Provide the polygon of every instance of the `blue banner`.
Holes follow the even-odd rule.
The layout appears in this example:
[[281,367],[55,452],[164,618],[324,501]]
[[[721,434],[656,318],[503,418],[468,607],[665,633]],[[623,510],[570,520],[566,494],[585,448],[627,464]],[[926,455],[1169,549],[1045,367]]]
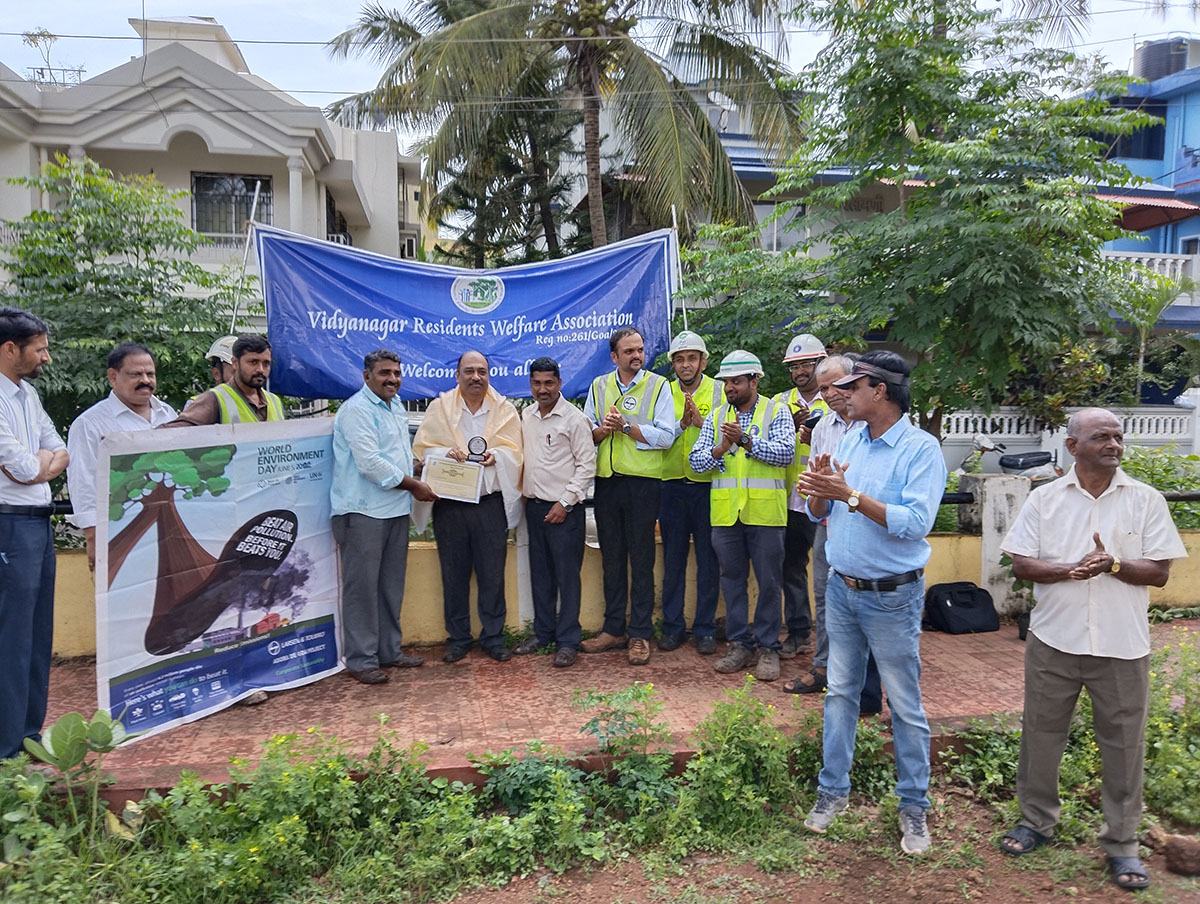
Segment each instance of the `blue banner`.
[[100,445],[97,535],[97,670],[99,705],[121,719],[129,730],[151,734],[217,711],[256,691],[296,687],[339,671],[337,560],[330,528],[330,482],[332,478],[332,418],[119,433],[107,435]]
[[617,327],[635,326],[644,336],[647,362],[668,348],[677,251],[672,230],[661,230],[561,260],[490,270],[474,270],[395,259],[256,224],[256,241],[273,358],[271,389],[296,397],[345,399],[362,386],[363,355],[380,347],[395,350],[403,358],[401,398],[432,398],[455,385],[455,364],[462,353],[476,349],[490,358],[492,386],[507,397],[529,397],[528,364],[537,357],[550,356],[560,363],[566,398],[583,397],[593,377],[613,369],[607,338]]

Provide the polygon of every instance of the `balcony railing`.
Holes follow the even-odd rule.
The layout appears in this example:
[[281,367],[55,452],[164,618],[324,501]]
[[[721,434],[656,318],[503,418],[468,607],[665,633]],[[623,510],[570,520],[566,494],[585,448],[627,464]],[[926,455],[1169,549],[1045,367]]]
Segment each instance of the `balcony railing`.
[[1166,254],[1135,252],[1123,252],[1105,251],[1105,256],[1142,265],[1160,275],[1173,280],[1184,278],[1200,279],[1200,256],[1183,254]]

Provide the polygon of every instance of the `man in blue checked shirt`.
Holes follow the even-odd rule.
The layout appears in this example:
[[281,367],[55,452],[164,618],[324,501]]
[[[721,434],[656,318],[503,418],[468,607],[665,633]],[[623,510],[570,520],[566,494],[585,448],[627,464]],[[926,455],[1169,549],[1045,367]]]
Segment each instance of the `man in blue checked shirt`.
[[919,638],[924,596],[923,570],[931,553],[927,540],[945,487],[946,469],[936,438],[912,425],[907,415],[911,398],[909,368],[895,352],[876,351],[864,355],[834,387],[850,389],[846,419],[865,423],[847,432],[834,454],[815,456],[798,482],[813,520],[828,517],[827,557],[830,565],[825,607],[826,629],[829,638],[828,691],[824,704],[823,767],[819,775],[817,800],[804,823],[811,830],[823,833],[848,803],[855,736],[868,653],[874,653],[892,712],[902,850],[913,855],[926,852],[931,844],[925,818],[930,770],[930,733],[921,698]]
[[[764,682],[778,679],[784,547],[787,519],[787,469],[795,453],[795,427],[788,406],[760,395],[757,387],[764,370],[758,357],[740,348],[724,357],[717,377],[725,382],[726,405],[719,406],[705,419],[688,460],[694,472],[702,473],[716,469],[709,496],[712,544],[719,563],[721,588],[726,604],[726,634],[729,644],[725,655],[713,666],[718,673],[732,673],[748,667],[758,653],[755,676]],[[748,578],[751,564],[760,589],[753,624],[749,624]]]
[[342,621],[345,663],[350,676],[365,684],[382,684],[389,680],[386,667],[412,668],[422,665],[423,659],[402,653],[400,616],[405,580],[412,498],[427,502],[437,498],[429,486],[416,478],[407,414],[396,398],[401,384],[401,358],[394,352],[382,349],[366,354],[364,361],[364,387],[342,404],[334,420],[334,472],[331,492],[332,530],[339,547],[342,576]]

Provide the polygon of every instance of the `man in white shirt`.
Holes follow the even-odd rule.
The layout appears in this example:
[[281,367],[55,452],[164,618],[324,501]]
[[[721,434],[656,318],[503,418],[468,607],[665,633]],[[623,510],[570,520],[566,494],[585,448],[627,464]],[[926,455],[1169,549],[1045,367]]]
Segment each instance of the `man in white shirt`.
[[102,438],[108,434],[150,429],[177,417],[174,409],[156,397],[156,361],[149,349],[137,343],[125,342],[115,347],[107,357],[107,378],[112,388],[110,395],[81,413],[72,423],[67,437],[71,464],[67,474],[68,493],[74,510],[70,520],[85,536],[89,568],[95,568],[96,501],[98,448]]
[[1086,687],[1092,702],[1095,736],[1102,753],[1102,802],[1105,824],[1099,835],[1115,883],[1125,889],[1147,888],[1150,879],[1138,856],[1137,828],[1142,808],[1143,770],[1148,703],[1150,642],[1147,615],[1150,586],[1165,586],[1172,560],[1187,555],[1161,493],[1121,471],[1123,440],[1121,421],[1109,411],[1092,407],[1071,416],[1065,445],[1076,461],[1066,476],[1033,491],[1001,546],[1012,558],[1014,576],[1034,582],[1035,599],[1025,660],[1025,696],[1017,788],[1022,820],[1003,840],[1004,851],[1021,856],[1050,840],[1059,818],[1058,771],[1078,693]]
[[53,511],[49,482],[66,469],[68,453],[29,380],[37,378],[49,360],[47,324],[35,316],[13,306],[0,308],[0,759],[15,757],[23,748],[24,738],[39,738],[46,711],[52,646],[55,550],[50,517]]
[[581,571],[585,545],[586,519],[583,503],[596,470],[596,458],[589,419],[561,395],[562,382],[558,363],[550,357],[539,357],[530,363],[530,391],[535,403],[521,412],[525,460],[523,482],[526,522],[529,535],[529,564],[534,617],[533,634],[513,651],[520,656],[551,645],[556,645],[555,667],[573,666],[580,642]]

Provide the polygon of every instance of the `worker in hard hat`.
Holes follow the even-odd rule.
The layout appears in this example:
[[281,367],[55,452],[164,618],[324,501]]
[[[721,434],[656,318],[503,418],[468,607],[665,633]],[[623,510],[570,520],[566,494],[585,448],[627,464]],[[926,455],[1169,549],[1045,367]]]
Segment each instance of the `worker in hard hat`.
[[[763,370],[759,357],[739,348],[724,358],[717,376],[725,382],[726,402],[705,419],[688,461],[696,473],[714,472],[710,493],[712,540],[720,568],[720,584],[726,607],[726,635],[729,642],[725,656],[714,665],[717,672],[730,673],[745,669],[758,658],[753,672],[760,681],[774,681],[779,675],[782,567],[787,517],[787,470],[795,455],[795,426],[787,406],[759,394],[758,387]],[[748,579],[751,565],[760,590],[752,624],[749,619]]]
[[205,357],[211,369],[213,384],[215,386],[228,383],[234,374],[233,355],[233,347],[239,336],[235,335],[226,335],[215,340],[206,353]]
[[687,460],[706,417],[725,402],[724,383],[704,374],[708,359],[706,343],[700,335],[685,329],[670,342],[669,355],[675,379],[670,383],[674,405],[674,414],[680,433],[664,457],[658,516],[664,563],[662,595],[663,628],[658,647],[665,652],[677,649],[685,641],[684,596],[689,550],[694,549],[696,561],[696,605],[691,629],[699,653],[710,654],[716,651],[716,612],[718,601],[718,566],[711,539],[709,490],[714,471],[696,472]]
[[809,647],[812,627],[808,580],[808,559],[815,537],[815,525],[804,512],[804,499],[795,488],[797,478],[806,465],[810,454],[811,424],[815,419],[828,414],[829,407],[821,398],[815,369],[827,356],[824,344],[815,335],[804,333],[791,338],[782,360],[793,384],[792,388],[775,396],[776,401],[787,406],[796,429],[795,454],[787,475],[789,489],[787,525],[783,566],[784,623],[788,631],[780,649],[781,658],[792,658]]

